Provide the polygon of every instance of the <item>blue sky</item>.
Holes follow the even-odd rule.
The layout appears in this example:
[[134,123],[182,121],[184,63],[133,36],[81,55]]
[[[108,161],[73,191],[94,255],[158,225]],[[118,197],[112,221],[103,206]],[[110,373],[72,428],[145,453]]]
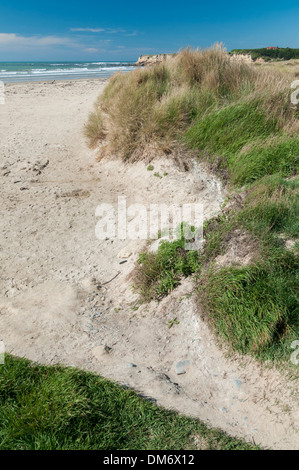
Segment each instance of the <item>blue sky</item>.
[[86,0],[50,0],[0,0],[0,61],[65,60],[136,60],[140,54],[148,54],[174,52],[186,46],[197,47],[207,47],[216,42],[223,42],[228,50],[235,48],[256,48],[268,46],[293,47],[299,48],[298,32],[299,28],[299,1],[259,1],[253,0],[249,2],[209,1],[129,0],[125,1],[115,0],[96,1]]

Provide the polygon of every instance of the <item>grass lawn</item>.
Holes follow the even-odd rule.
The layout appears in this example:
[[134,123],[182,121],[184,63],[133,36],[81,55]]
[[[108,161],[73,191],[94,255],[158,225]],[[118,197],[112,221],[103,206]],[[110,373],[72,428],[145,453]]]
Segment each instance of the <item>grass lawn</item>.
[[94,374],[80,371],[73,368],[49,367],[34,364],[27,360],[6,355],[5,365],[0,365],[0,450],[184,450],[202,449],[233,450],[248,450],[257,448],[214,429],[210,429],[201,422],[166,411],[140,397],[136,394]]

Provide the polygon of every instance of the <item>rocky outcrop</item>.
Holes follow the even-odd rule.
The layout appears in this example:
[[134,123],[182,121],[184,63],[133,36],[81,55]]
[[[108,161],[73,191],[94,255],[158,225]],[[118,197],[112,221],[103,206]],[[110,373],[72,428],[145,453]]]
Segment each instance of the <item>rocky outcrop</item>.
[[233,54],[232,56],[231,54],[231,59],[238,62],[252,63],[254,62],[250,54]]
[[265,60],[262,58],[253,59],[251,55],[249,54],[232,54],[231,57],[231,59],[239,62],[252,63],[265,63]]
[[155,65],[159,63],[163,63],[168,58],[173,56],[175,54],[158,54],[156,55],[144,55],[140,56],[136,64],[138,66]]

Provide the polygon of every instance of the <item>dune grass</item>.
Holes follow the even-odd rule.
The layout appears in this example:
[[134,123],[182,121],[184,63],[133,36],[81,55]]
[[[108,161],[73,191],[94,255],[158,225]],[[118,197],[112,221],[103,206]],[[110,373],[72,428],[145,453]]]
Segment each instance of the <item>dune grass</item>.
[[6,355],[5,365],[0,365],[0,450],[179,450],[188,449],[245,450],[258,448],[228,436],[219,430],[210,429],[201,422],[163,410],[152,403],[141,398],[136,394],[96,375],[71,368],[41,366],[25,360]]
[[197,251],[186,251],[184,248],[186,239],[182,238],[174,241],[162,241],[158,248],[157,253],[143,252],[139,257],[137,266],[134,275],[134,288],[139,292],[142,301],[159,300],[166,296],[178,285],[181,278],[191,275],[199,270],[199,255]]
[[[242,208],[218,220],[215,228],[207,233],[205,253],[202,255],[209,268],[202,274],[198,289],[198,303],[207,312],[210,321],[219,335],[223,337],[237,350],[243,353],[251,353],[260,358],[288,362],[290,366],[290,344],[299,337],[298,285],[299,278],[298,239],[298,221],[299,203],[298,192],[299,182],[297,178],[286,180],[280,173],[264,177],[249,186],[248,193]],[[218,254],[227,250],[224,241],[228,234],[240,227],[253,235],[259,242],[259,259],[254,263],[244,267],[234,267],[217,270],[213,262]],[[286,240],[293,240],[293,249],[287,249]]]
[[[298,279],[298,198],[299,116],[298,109],[290,101],[293,73],[285,73],[232,60],[219,44],[209,49],[200,51],[187,49],[157,66],[138,69],[126,75],[118,74],[111,80],[98,104],[98,110],[108,116],[109,131],[105,140],[108,151],[118,152],[126,161],[142,158],[144,150],[150,146],[169,155],[177,149],[190,148],[228,183],[232,194],[244,194],[243,203],[211,223],[213,230],[207,229],[205,249],[197,255],[197,268],[192,262],[187,274],[195,274],[200,309],[218,334],[226,340],[233,348],[260,358],[289,361],[291,340],[299,338],[297,285]],[[180,270],[181,254],[175,245],[167,244],[155,255],[146,253],[141,256],[137,269],[138,279],[136,284],[143,299],[158,298],[170,292],[185,274]],[[225,253],[227,241],[237,227],[254,236],[259,245],[259,256],[249,266],[215,267],[216,256]]]
[[87,139],[88,139],[90,147],[92,147],[96,146],[99,140],[104,137],[103,126],[103,119],[101,111],[95,106],[95,110],[91,113],[90,112],[89,118],[84,130],[84,134]]
[[280,173],[286,176],[294,174],[298,171],[299,163],[298,149],[299,145],[299,138],[295,136],[287,136],[281,131],[276,118],[268,117],[264,111],[260,110],[258,102],[232,104],[210,113],[191,127],[186,134],[185,139],[192,148],[199,148],[204,158],[213,163],[217,159],[218,166],[227,170],[231,183],[238,185],[243,185],[259,179],[266,175]]
[[[220,134],[222,123],[228,119],[227,130],[242,116],[237,133],[243,134],[245,130],[247,135],[238,137],[239,151],[247,142],[250,131],[256,127],[255,137],[271,136],[284,131],[289,135],[298,131],[294,118],[295,112],[290,106],[290,76],[258,69],[253,66],[240,62],[231,60],[220,44],[203,51],[187,49],[162,63],[152,67],[138,68],[127,74],[117,73],[111,80],[97,103],[95,112],[90,115],[90,128],[100,114],[104,113],[106,117],[107,135],[105,141],[110,151],[120,153],[126,160],[133,159],[137,152],[138,156],[150,144],[169,153],[178,143],[185,132],[193,124],[202,126],[202,131],[216,118]],[[92,144],[97,137],[98,128],[89,137]],[[196,129],[193,130],[193,144],[195,136]]]
[[257,67],[265,70],[270,71],[272,70],[277,71],[281,73],[285,73],[293,77],[294,80],[299,78],[299,59],[292,59],[294,60],[283,61],[279,61],[267,62],[263,64],[256,64]]
[[224,268],[217,272],[212,268],[203,275],[199,289],[200,303],[208,313],[210,322],[219,334],[230,343],[233,348],[239,352],[257,354],[260,358],[288,361],[290,356],[290,343],[298,338],[298,306],[296,297],[298,282],[298,261],[296,262],[292,254],[286,253],[282,256],[277,256],[269,259],[265,262],[253,266]]

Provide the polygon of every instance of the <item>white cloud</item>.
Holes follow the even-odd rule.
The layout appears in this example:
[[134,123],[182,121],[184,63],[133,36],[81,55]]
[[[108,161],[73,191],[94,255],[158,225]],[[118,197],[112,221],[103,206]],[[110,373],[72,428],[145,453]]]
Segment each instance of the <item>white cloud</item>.
[[70,31],[75,32],[90,32],[95,33],[107,31],[105,29],[101,28],[70,28]]
[[136,31],[127,31],[121,28],[100,28],[102,27],[96,28],[84,27],[80,27],[78,28],[70,28],[70,31],[75,32],[87,32],[96,33],[103,32],[109,34],[124,34],[127,36],[135,36],[139,33]]
[[112,41],[109,39],[99,39],[91,41],[78,35],[74,37],[46,36],[42,36],[38,35],[34,36],[23,36],[13,33],[0,33],[0,49],[3,50],[11,51],[30,50],[37,49],[41,50],[46,48],[61,47],[72,49],[80,49],[89,53],[98,52],[98,47],[107,45]]
[[[48,54],[50,50],[55,56],[60,51],[61,53],[67,51],[70,56],[79,53],[97,54],[101,53],[106,54],[120,52],[123,50],[132,51],[125,46],[121,46],[113,45],[114,41],[110,38],[104,40],[102,35],[98,36],[95,35],[83,34],[83,31],[88,30],[96,31],[100,32],[104,28],[72,28],[77,33],[65,35],[43,35],[39,34],[33,35],[24,35],[17,33],[0,33],[0,47],[1,55],[5,53],[12,57],[22,54],[23,56],[35,54],[39,56]],[[105,32],[112,34],[117,33],[124,35],[131,33],[120,30],[105,29]]]
[[89,53],[95,53],[99,52],[99,49],[95,48],[86,48],[85,51]]
[[59,45],[63,45],[67,46],[78,47],[78,43],[75,42],[71,39],[67,37],[51,36],[29,36],[25,37],[14,33],[0,33],[0,46],[24,46],[43,47]]

